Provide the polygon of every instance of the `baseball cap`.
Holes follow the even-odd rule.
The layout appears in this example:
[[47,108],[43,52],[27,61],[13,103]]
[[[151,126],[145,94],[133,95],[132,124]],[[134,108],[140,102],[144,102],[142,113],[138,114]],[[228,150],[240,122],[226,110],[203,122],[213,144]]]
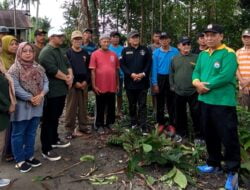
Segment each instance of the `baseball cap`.
[[179,43],[183,43],[181,44],[187,43],[191,43],[191,42],[190,38],[186,36],[182,36],[179,40]]
[[206,30],[205,28],[204,33],[211,32],[216,33],[220,33],[220,34],[224,32],[224,30],[222,26],[217,24],[209,24],[208,26],[207,24]]
[[52,37],[53,36],[65,35],[63,34],[65,33],[57,29],[50,29],[48,32],[48,38]]
[[139,32],[137,31],[132,31],[128,33],[127,38],[131,38],[135,36],[140,36]]
[[85,28],[83,31],[83,33],[86,32],[91,32],[89,33],[93,34],[93,30],[89,28]]
[[48,33],[44,30],[40,28],[41,29],[36,29],[34,33],[34,37],[35,36],[43,34],[47,34]]
[[72,32],[71,36],[71,40],[75,38],[82,38],[82,34],[81,31],[77,30],[76,30]]
[[166,32],[161,32],[160,35],[160,39],[166,38],[170,38],[168,33]]
[[102,34],[101,34],[99,38],[99,40],[106,39],[106,38],[110,39],[110,35],[106,33]]
[[119,32],[118,31],[114,31],[110,33],[110,37],[118,36],[119,38],[121,36]]
[[0,26],[0,33],[8,33],[9,31],[9,29],[5,26]]
[[242,32],[242,36],[250,36],[250,28],[246,29]]

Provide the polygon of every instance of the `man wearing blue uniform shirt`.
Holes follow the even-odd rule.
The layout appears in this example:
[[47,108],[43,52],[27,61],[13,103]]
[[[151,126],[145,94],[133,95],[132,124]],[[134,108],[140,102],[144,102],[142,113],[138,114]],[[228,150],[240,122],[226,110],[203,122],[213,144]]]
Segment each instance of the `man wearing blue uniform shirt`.
[[90,55],[97,49],[96,45],[91,41],[92,39],[93,30],[88,28],[84,30],[83,33],[83,42],[81,48],[83,49]]
[[156,96],[157,98],[157,122],[159,126],[164,125],[166,121],[164,117],[164,109],[166,104],[169,116],[169,121],[170,127],[173,127],[175,121],[174,116],[174,92],[170,90],[169,76],[170,68],[170,64],[172,59],[175,55],[179,54],[178,50],[170,45],[170,39],[169,35],[165,32],[162,32],[160,38],[161,47],[157,49],[153,52],[152,78],[151,79],[153,88],[153,92],[157,94]]
[[[122,49],[123,51],[123,46],[120,45],[120,38],[121,36],[119,32],[114,31],[113,33],[112,31],[110,35],[111,39],[111,43],[109,47],[109,50],[113,51],[117,56],[120,60]],[[117,94],[117,115],[120,119],[122,116],[122,93],[124,77],[124,74],[120,68],[119,70],[119,90]]]

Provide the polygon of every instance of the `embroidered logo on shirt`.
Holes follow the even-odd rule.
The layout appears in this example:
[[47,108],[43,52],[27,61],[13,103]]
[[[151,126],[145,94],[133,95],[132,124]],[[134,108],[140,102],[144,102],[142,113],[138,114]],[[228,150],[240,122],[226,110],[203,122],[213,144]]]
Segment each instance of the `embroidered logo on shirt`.
[[218,68],[216,69],[220,68],[220,63],[219,62],[215,62],[214,64],[214,68]]
[[143,56],[144,56],[146,52],[144,50],[140,50],[140,54]]
[[128,51],[127,50],[126,55],[133,54],[133,51]]
[[86,56],[83,56],[84,63],[85,61],[86,63],[86,58],[87,60]]
[[110,61],[113,62],[115,61],[115,57],[113,56],[114,55],[110,56]]

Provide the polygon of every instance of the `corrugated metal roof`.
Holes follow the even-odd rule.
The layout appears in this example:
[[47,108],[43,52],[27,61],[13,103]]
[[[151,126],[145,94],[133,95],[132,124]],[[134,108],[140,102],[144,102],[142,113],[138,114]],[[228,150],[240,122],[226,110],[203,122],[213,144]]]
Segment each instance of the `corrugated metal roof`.
[[[14,10],[0,10],[0,25],[5,26],[9,28],[14,28]],[[21,29],[32,28],[32,25],[29,17],[25,15],[26,11],[16,10],[16,24],[18,29]]]

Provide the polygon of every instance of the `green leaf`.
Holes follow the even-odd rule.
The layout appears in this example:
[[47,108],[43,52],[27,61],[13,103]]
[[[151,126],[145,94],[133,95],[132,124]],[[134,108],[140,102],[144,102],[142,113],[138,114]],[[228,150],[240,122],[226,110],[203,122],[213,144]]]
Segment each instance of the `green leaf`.
[[96,185],[101,185],[112,184],[118,180],[118,177],[113,175],[114,176],[104,177],[106,178],[101,178],[94,176],[93,177],[89,179],[91,183],[91,184]]
[[187,186],[187,179],[185,175],[178,169],[177,168],[176,174],[174,178],[174,182],[179,185],[182,189],[185,189]]
[[250,161],[246,162],[241,164],[241,168],[248,169],[246,170],[250,171]]
[[152,152],[152,146],[148,144],[143,144],[143,151],[146,153],[150,152],[151,150]]
[[80,157],[80,161],[84,162],[85,161],[94,161],[95,159],[96,158],[92,155],[85,155]]
[[244,144],[244,148],[246,151],[249,147],[250,149],[250,140],[249,140]]
[[147,176],[146,178],[146,182],[151,185],[153,185],[157,180],[155,178],[151,176]]
[[172,167],[174,168],[167,173],[168,174],[163,175],[160,179],[160,181],[166,181],[167,179],[174,178],[172,177],[176,174],[177,170],[176,167]]

